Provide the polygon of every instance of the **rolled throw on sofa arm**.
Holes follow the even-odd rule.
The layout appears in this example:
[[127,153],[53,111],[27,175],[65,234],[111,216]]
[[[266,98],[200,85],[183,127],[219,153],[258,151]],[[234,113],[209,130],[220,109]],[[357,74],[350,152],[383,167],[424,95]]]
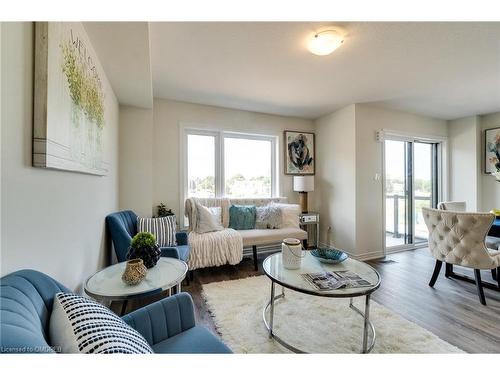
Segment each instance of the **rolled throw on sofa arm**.
[[190,295],[186,293],[181,293],[173,296],[168,297],[139,309],[132,312],[122,317],[127,324],[138,331],[147,341],[152,346],[162,341],[194,327],[195,325],[195,318],[193,306],[193,302]]

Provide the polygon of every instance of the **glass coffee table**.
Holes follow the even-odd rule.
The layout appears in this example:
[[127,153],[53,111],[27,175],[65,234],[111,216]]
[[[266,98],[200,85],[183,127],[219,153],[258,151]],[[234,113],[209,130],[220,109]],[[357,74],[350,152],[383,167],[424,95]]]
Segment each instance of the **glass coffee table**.
[[[337,298],[350,298],[350,308],[363,317],[364,321],[362,343],[362,353],[369,353],[373,348],[376,338],[375,328],[370,321],[370,296],[379,287],[381,278],[377,271],[365,262],[349,258],[338,264],[332,264],[322,263],[306,250],[300,270],[288,270],[283,267],[281,252],[269,256],[264,260],[263,267],[264,272],[271,279],[271,296],[263,311],[263,319],[270,337],[286,348],[296,353],[306,353],[291,345],[273,331],[275,301],[286,296],[283,289],[287,288],[298,292],[320,297]],[[301,274],[308,273],[324,272],[328,271],[352,271],[370,283],[370,287],[342,288],[334,290],[321,291],[303,278]],[[353,305],[353,297],[365,296],[365,305],[364,312]],[[275,295],[275,284],[281,285],[282,289],[281,294]]]
[[84,285],[85,293],[91,297],[102,303],[116,301],[122,301],[121,316],[125,312],[128,300],[145,297],[176,288],[176,292],[180,292],[181,288],[181,282],[185,277],[188,270],[187,264],[181,260],[167,257],[161,257],[156,265],[148,270],[146,278],[136,285],[130,286],[124,283],[121,278],[126,266],[126,262],[118,263],[105,268],[99,271],[87,279]]

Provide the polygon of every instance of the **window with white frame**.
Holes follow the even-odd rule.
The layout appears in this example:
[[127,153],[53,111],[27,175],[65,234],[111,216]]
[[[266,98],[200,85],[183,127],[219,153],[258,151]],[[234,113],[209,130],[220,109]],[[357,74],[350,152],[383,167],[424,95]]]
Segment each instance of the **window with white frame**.
[[215,163],[216,137],[213,135],[206,135],[194,133],[195,134],[188,134],[186,147],[187,151],[187,197],[216,197],[216,190],[215,180],[216,176]]
[[277,137],[273,136],[248,134],[231,132],[188,129],[184,129],[184,199],[190,197],[270,197],[278,195],[277,188],[278,184],[276,172],[277,168],[276,145]]

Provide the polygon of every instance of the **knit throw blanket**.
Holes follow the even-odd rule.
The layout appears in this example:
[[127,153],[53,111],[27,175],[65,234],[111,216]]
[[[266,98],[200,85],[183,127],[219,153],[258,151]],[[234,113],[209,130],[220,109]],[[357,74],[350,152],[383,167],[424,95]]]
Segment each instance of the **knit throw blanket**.
[[242,260],[243,254],[243,243],[241,235],[235,230],[227,227],[226,229],[219,231],[200,234],[193,231],[189,233],[188,238],[190,249],[190,254],[188,260],[188,265],[190,270],[207,267],[218,266],[229,264],[233,265],[237,264]]

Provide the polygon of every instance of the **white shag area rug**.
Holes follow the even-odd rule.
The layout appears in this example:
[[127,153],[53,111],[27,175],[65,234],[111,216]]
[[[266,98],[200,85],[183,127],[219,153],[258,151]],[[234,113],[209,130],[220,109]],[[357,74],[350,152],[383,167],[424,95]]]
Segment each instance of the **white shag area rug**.
[[[294,346],[310,353],[357,353],[361,352],[363,318],[349,307],[349,299],[338,299],[310,296],[285,289],[285,299],[279,299],[275,304],[274,332],[283,339]],[[262,311],[270,296],[270,281],[265,275],[243,279],[211,283],[203,286],[203,293],[217,329],[225,343],[236,353],[291,353],[278,343],[269,338],[262,317]],[[371,353],[464,353],[460,349],[444,341],[425,329],[405,319],[373,301],[372,298],[370,313],[377,337],[375,345]],[[364,297],[356,298],[354,304],[359,308],[364,309]],[[281,286],[277,285],[276,294],[281,293]]]

